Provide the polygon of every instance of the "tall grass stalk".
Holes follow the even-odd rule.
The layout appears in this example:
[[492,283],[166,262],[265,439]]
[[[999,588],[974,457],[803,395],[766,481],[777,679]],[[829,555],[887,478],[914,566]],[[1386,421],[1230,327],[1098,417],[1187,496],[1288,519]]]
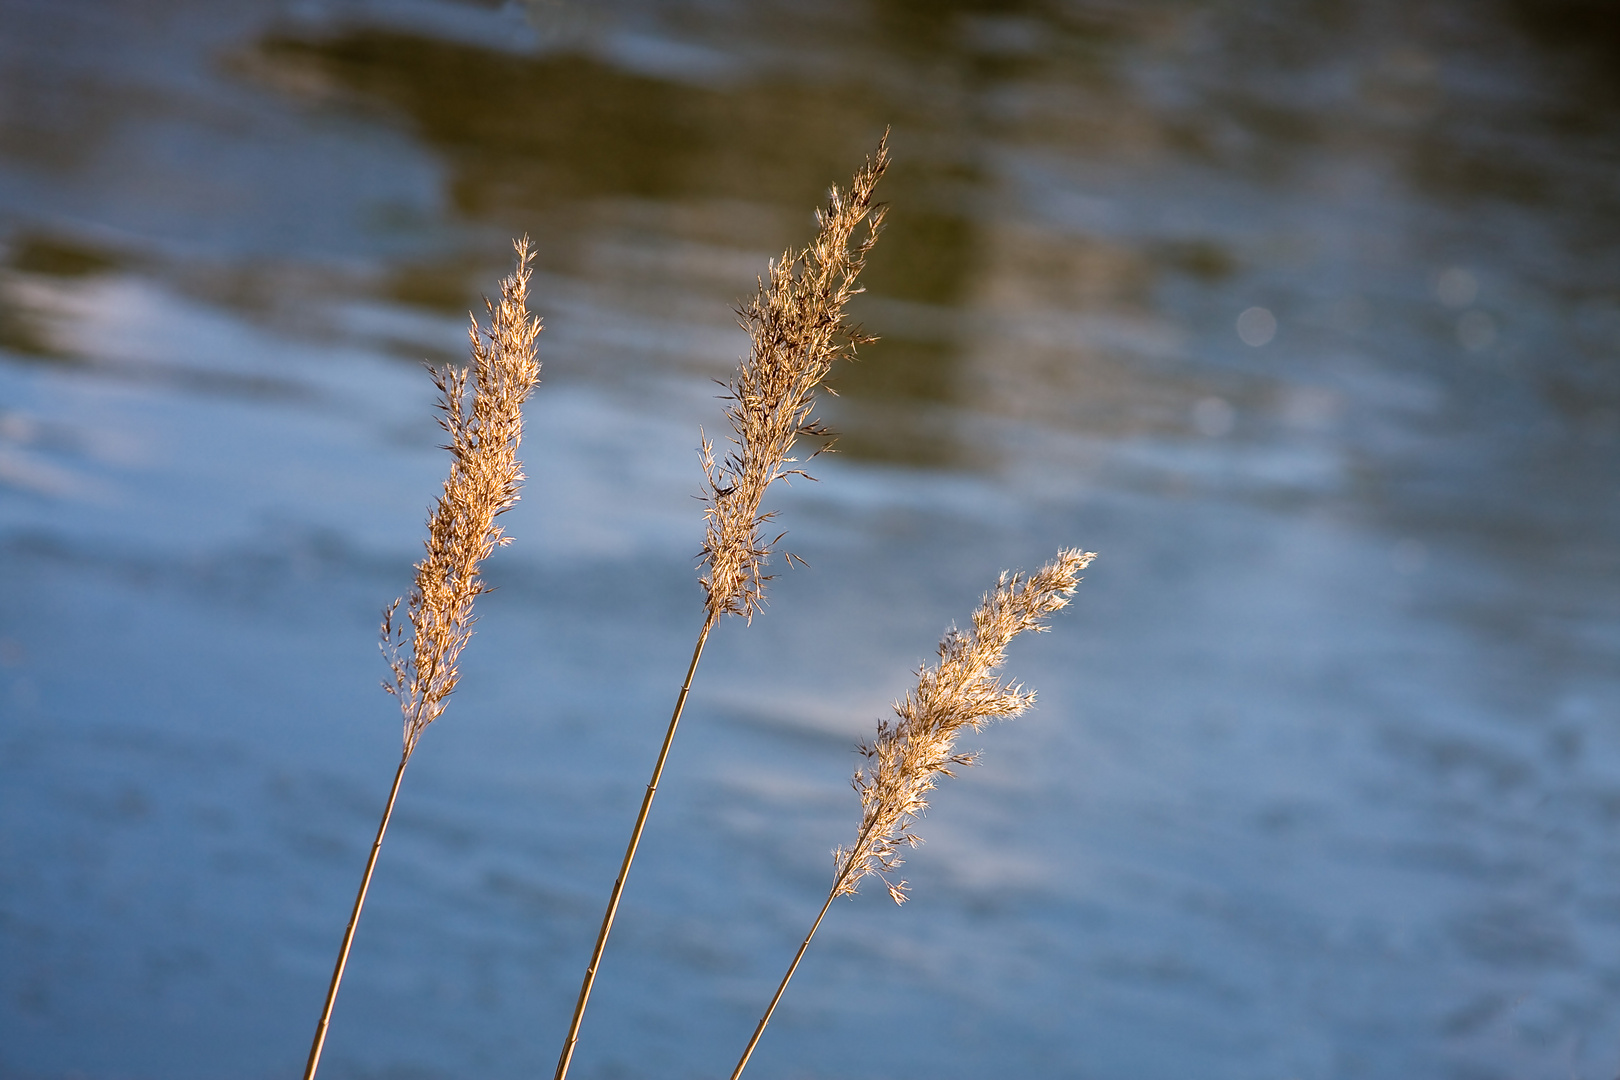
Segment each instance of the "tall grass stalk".
[[1094,553],[1068,548],[1031,577],[1004,573],[973,615],[972,629],[965,634],[951,628],[940,643],[936,665],[919,669],[917,688],[894,706],[897,722],[881,721],[875,740],[858,748],[867,761],[852,779],[864,807],[861,826],[854,847],[834,851],[835,875],[828,896],[755,1029],[730,1079],[740,1078],[789,983],[835,898],[856,893],[860,881],[870,874],[881,878],[896,904],[904,903],[907,883],[887,876],[901,866],[900,849],[921,842],[912,827],[927,809],[929,795],[940,777],[953,776],[953,769],[976,764],[977,754],[957,752],[954,742],[964,727],[977,732],[990,721],[1014,718],[1034,703],[1034,693],[996,677],[1011,639],[1024,631],[1045,632],[1044,618],[1067,605]]
[[774,481],[806,475],[790,455],[800,437],[823,442],[810,457],[830,449],[830,432],[813,416],[814,394],[837,360],[852,356],[856,347],[869,341],[847,318],[845,304],[862,290],[856,281],[881,230],[884,208],[872,202],[874,189],[888,166],[887,133],[845,191],[833,187],[828,204],[817,212],[818,232],[809,245],[773,260],[754,297],[738,310],[740,323],[750,334],[750,352],[727,387],[725,415],[733,431],[732,448],[717,461],[711,441],[703,437],[701,455],[705,476],[706,537],[700,552],[706,613],[601,923],[556,1068],[555,1080],[565,1080],[599,966],[702,653],[711,631],[726,614],[750,618],[763,605],[767,559],[781,535],[767,541],[764,533],[775,512],[761,510],[764,493]]
[[[305,1080],[315,1076],[361,912],[407,766],[425,728],[441,715],[459,679],[459,657],[472,633],[474,600],[485,588],[478,569],[495,548],[510,543],[496,519],[517,502],[523,477],[517,455],[522,433],[522,406],[538,380],[540,366],[534,349],[541,322],[529,316],[526,305],[531,253],[527,238],[515,242],[516,270],[502,281],[499,305],[486,301],[491,327],[486,332],[471,320],[471,369],[428,369],[440,394],[440,424],[450,439],[451,469],[429,520],[425,557],[416,567],[414,586],[407,600],[397,600],[384,613],[381,642],[394,678],[383,686],[400,702],[404,726],[402,753],[338,954],[307,1062]],[[394,619],[403,601],[410,632]]]

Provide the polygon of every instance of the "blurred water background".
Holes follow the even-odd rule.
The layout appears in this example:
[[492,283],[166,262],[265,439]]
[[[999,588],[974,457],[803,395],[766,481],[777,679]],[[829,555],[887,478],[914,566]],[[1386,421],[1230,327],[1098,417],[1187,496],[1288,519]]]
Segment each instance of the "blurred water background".
[[5,0],[0,5],[0,1075],[10,1078],[261,1078],[297,1076],[399,743],[374,638],[380,608],[405,589],[443,467],[422,363],[464,356],[466,312],[508,267],[511,236],[535,238],[544,381],[529,411],[528,482],[453,704],[414,758],[322,1064],[331,1079],[549,1076],[615,866],[700,618],[697,432],[720,427],[716,386],[745,346],[730,311],[774,252],[809,237],[811,207],[893,127],[892,212],[858,314],[883,340],[837,376],[824,414],[843,439],[810,483],[772,494],[800,568],[774,581],[770,609],[713,637],[586,1021],[575,1077],[725,1076],[826,888],[832,847],[854,837],[853,748],[1002,567],[1033,567],[1067,544],[1102,552],[1054,634],[1016,644],[1009,671],[1042,695],[1034,713],[977,737],[985,764],[941,789],[906,872],[915,899],[898,910],[877,889],[834,908],[748,1073],[776,1078],[1614,1078],[1620,1057],[1620,19],[1600,0],[1185,2],[898,0],[482,3],[450,0]]

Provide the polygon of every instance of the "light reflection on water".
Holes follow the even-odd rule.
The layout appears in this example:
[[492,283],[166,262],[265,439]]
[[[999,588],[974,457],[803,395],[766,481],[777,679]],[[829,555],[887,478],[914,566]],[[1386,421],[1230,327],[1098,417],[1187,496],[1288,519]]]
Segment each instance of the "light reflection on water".
[[1609,1076],[1620,1066],[1616,704],[1620,289],[1613,19],[1595,5],[994,5],[886,2],[829,6],[486,4],[51,5],[11,0],[0,46],[0,484],[0,1073],[22,1077],[288,1076],[300,1061],[397,737],[371,638],[377,610],[403,588],[441,468],[421,361],[460,357],[466,310],[501,272],[510,235],[535,238],[545,371],[524,449],[532,480],[497,561],[462,692],[412,766],[323,1066],[333,1076],[527,1075],[548,1068],[697,614],[696,430],[720,423],[713,390],[744,344],[729,311],[773,253],[806,237],[809,207],[893,125],[892,225],[874,256],[859,315],[883,338],[835,380],[840,452],[779,500],[792,548],[812,565],[778,580],[768,612],[716,636],[599,984],[575,1076],[708,1075],[730,1066],[855,820],[848,751],[997,571],[1077,542],[1104,553],[1052,635],[1017,647],[1012,673],[1042,692],[1035,714],[984,736],[985,766],[942,790],[908,870],[916,900],[898,911],[874,894],[835,909],[749,1075],[1214,1077]]

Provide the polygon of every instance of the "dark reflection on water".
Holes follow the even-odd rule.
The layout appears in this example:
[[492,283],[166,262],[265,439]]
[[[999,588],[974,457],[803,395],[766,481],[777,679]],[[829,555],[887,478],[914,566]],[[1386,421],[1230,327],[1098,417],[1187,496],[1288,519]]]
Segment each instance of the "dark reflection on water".
[[509,236],[533,236],[546,368],[525,444],[530,479],[454,704],[413,765],[341,1003],[323,1076],[534,1075],[553,1060],[601,900],[696,619],[696,431],[719,423],[715,389],[744,345],[730,311],[771,257],[808,236],[810,208],[893,126],[892,214],[857,313],[882,338],[834,378],[839,451],[777,504],[808,570],[781,577],[764,616],[716,635],[605,967],[575,1076],[711,1075],[730,1067],[854,820],[847,752],[996,572],[1075,542],[1103,551],[1074,609],[1012,661],[1042,707],[982,739],[986,766],[943,788],[907,869],[916,899],[898,912],[873,895],[836,909],[749,1072],[765,1076],[1611,1077],[1620,1066],[1620,739],[1620,145],[1614,13],[1587,0],[1433,4],[749,3],[0,2],[0,928],[0,1075],[24,1077],[290,1076],[300,1063],[396,737],[371,639],[377,610],[404,587],[441,464],[421,362],[461,356],[466,312],[504,269]]
[[[720,211],[702,232],[704,241],[778,249],[799,239],[804,208],[817,204],[830,178],[848,171],[883,125],[881,100],[853,85],[766,75],[749,81],[746,88],[673,82],[623,70],[599,58],[568,53],[535,57],[375,28],[319,37],[271,36],[241,63],[244,70],[271,83],[342,101],[355,108],[383,106],[438,152],[453,171],[447,188],[456,213],[472,219],[498,218],[542,235],[542,264],[566,273],[591,260],[589,234],[566,222],[584,200],[769,201],[771,228]],[[970,201],[982,181],[971,164],[900,161],[885,183],[885,198],[900,207],[866,282],[876,297],[949,308],[966,301],[978,252]],[[854,399],[954,400],[954,334],[889,325],[873,359],[840,379],[839,390]],[[851,434],[845,452],[914,464],[952,464],[960,457],[950,438],[870,424]],[[392,292],[400,300],[465,306],[466,294],[420,271],[406,270]]]

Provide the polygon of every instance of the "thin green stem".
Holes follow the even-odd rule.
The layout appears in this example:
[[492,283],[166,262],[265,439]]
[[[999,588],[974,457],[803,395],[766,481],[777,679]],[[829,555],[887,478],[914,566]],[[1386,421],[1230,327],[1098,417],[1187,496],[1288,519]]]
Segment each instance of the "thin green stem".
[[690,664],[678,697],[616,880],[607,905],[592,955],[588,964],[568,1033],[561,1052],[554,1080],[565,1080],[578,1040],[578,1035],[597,972],[616,914],[627,878],[639,844],[695,673],[707,639],[718,618],[711,612],[706,619],[695,645]]
[[402,755],[364,872],[337,958],[328,992],[312,1044],[303,1080],[314,1080],[331,1017],[358,923],[384,838],[411,753],[411,747],[407,746]]

